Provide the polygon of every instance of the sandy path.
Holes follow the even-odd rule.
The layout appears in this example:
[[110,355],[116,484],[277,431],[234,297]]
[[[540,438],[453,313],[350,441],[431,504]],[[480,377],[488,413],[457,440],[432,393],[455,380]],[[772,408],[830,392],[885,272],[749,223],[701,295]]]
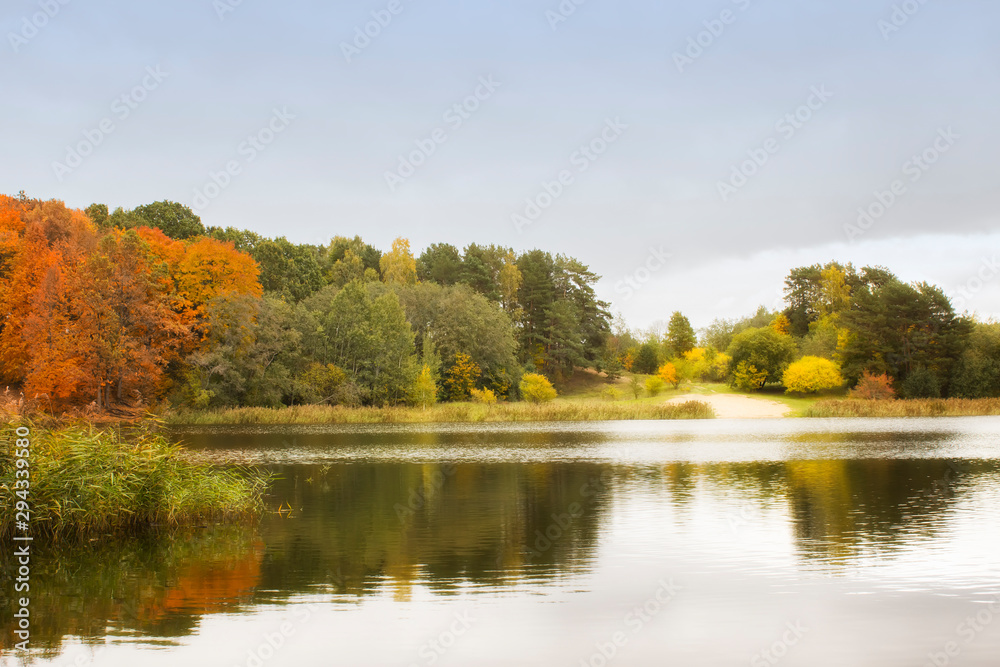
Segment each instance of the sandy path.
[[693,400],[705,403],[712,407],[718,419],[752,419],[785,417],[792,410],[788,406],[772,400],[753,398],[741,395],[723,394],[689,394],[668,399],[667,403],[682,403]]

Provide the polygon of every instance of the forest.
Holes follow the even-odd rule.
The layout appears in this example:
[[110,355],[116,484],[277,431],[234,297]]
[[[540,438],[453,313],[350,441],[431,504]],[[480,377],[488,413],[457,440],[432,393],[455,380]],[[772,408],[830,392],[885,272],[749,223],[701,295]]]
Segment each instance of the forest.
[[884,268],[834,263],[792,269],[785,282],[786,307],[778,313],[763,308],[741,320],[717,320],[698,333],[679,311],[661,326],[634,332],[594,294],[599,277],[578,259],[537,249],[521,252],[498,246],[433,244],[417,255],[404,237],[382,251],[356,237],[334,236],[327,245],[298,244],[240,229],[207,226],[186,206],[166,200],[128,210],[97,204],[79,210],[21,194],[0,199],[0,382],[38,408],[50,411],[172,407],[182,409],[319,404],[352,406],[425,405],[440,401],[548,400],[577,371],[590,368],[612,380],[628,375],[639,398],[638,376],[644,375],[648,394],[689,381],[722,382],[748,393],[770,386],[804,394],[846,390],[862,398],[1000,397],[1000,326],[958,314],[941,289],[924,283],[906,284]]

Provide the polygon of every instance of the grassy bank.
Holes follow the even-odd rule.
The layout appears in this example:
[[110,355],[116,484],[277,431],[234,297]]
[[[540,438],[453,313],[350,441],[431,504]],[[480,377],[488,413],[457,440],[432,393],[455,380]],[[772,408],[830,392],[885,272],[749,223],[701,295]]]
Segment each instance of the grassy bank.
[[[125,436],[114,430],[102,430],[89,426],[68,426],[52,430],[26,424],[30,429],[30,488],[26,499],[30,506],[31,533],[36,536],[64,536],[124,532],[155,526],[171,526],[224,519],[231,520],[251,517],[261,511],[268,479],[259,473],[219,469],[182,460],[180,448],[167,442],[163,437],[141,430]],[[14,530],[17,484],[15,427],[8,425],[0,439],[0,504],[7,510],[0,515],[0,536],[10,535]]]
[[977,416],[1000,415],[1000,399],[961,399],[952,398],[948,399],[871,400],[849,399],[819,401],[805,410],[804,416],[816,418],[861,417],[927,417],[950,416]]
[[689,402],[679,405],[668,405],[660,401],[655,403],[641,402],[561,399],[548,403],[540,404],[522,403],[503,403],[490,406],[471,403],[447,403],[435,405],[425,409],[413,407],[359,408],[312,405],[273,409],[269,408],[241,408],[196,412],[177,412],[165,416],[167,423],[176,425],[323,424],[478,422],[583,421],[606,420],[705,419],[715,417],[710,408],[703,403]]

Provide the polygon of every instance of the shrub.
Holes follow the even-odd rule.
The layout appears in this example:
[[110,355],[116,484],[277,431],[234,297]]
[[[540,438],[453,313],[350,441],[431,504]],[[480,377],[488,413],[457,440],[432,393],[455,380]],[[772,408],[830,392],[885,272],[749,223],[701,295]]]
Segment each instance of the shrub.
[[550,401],[556,398],[557,393],[549,380],[543,375],[536,373],[528,373],[523,376],[519,386],[522,397],[526,400],[535,403],[542,403]]
[[806,356],[791,364],[785,372],[782,380],[787,392],[812,393],[841,387],[844,381],[836,364],[832,360],[814,356]]
[[789,336],[780,334],[771,327],[747,329],[735,335],[728,351],[731,357],[730,364],[730,375],[734,372],[741,363],[746,363],[764,374],[764,379],[754,388],[759,388],[767,382],[781,382],[784,372],[797,354],[795,341]]
[[754,365],[746,361],[741,361],[732,372],[729,383],[732,388],[741,391],[757,391],[763,386],[767,378],[767,373],[763,371],[759,371]]
[[473,402],[488,405],[493,405],[497,403],[497,396],[492,390],[488,389],[478,390],[480,389],[472,389],[470,393]]
[[904,381],[902,386],[903,392],[906,398],[936,398],[940,397],[940,385],[937,376],[930,370],[925,367],[921,366],[911,372]]
[[621,399],[623,395],[622,391],[616,387],[610,386],[604,388],[601,393],[602,398],[611,401],[616,401]]
[[658,375],[656,376],[652,376],[646,379],[645,384],[646,389],[650,396],[658,396],[665,388],[665,381]]
[[849,393],[849,397],[868,400],[889,400],[895,398],[895,392],[891,384],[891,380],[887,374],[872,375],[869,371],[865,371],[855,387]]

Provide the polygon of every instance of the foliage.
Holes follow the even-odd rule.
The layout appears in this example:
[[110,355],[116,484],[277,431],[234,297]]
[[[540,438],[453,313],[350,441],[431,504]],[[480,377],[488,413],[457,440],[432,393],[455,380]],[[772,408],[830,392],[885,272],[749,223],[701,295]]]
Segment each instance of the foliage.
[[629,380],[629,389],[633,395],[636,400],[640,397],[642,389],[642,384],[637,376],[632,375]]
[[470,356],[461,352],[454,354],[454,361],[445,374],[444,387],[448,399],[454,401],[460,401],[468,399],[482,373],[480,367],[474,362]]
[[612,401],[616,401],[620,400],[623,396],[622,391],[616,387],[612,386],[608,386],[601,390],[601,397],[607,400]]
[[410,250],[410,242],[404,238],[397,238],[393,242],[391,251],[382,255],[380,262],[381,273],[384,281],[389,284],[410,285],[415,284],[417,280],[417,269],[416,262]]
[[782,382],[788,393],[814,393],[842,387],[844,381],[835,363],[827,359],[808,355],[789,365],[783,376]]
[[[213,298],[206,310],[206,334],[199,347],[187,358],[184,382],[179,386],[177,399],[204,407],[247,405],[278,406],[296,392],[295,369],[301,334],[292,327],[290,307],[282,301],[242,294],[229,293]],[[323,391],[339,389],[344,381],[336,382],[340,374],[330,368],[333,363],[313,366],[304,379],[306,398],[317,401],[329,400]]]
[[608,304],[597,299],[593,286],[599,278],[578,260],[559,255],[554,258],[548,253],[533,249],[517,258],[516,268],[521,273],[521,283],[516,293],[517,311],[519,315],[519,339],[522,361],[534,360],[536,370],[546,370],[557,376],[570,374],[574,367],[594,367],[601,355],[610,327],[607,310]]
[[763,306],[760,306],[754,315],[740,319],[729,320],[725,319],[715,319],[702,333],[702,346],[727,351],[736,335],[748,329],[770,327],[776,315]]
[[657,377],[663,381],[664,383],[672,385],[675,389],[679,386],[681,379],[677,369],[674,364],[668,362],[660,367],[657,372]]
[[[393,290],[398,294],[408,320],[415,333],[415,343],[418,349],[424,349],[425,341],[432,341],[435,352],[445,359],[453,359],[457,353],[468,354],[482,371],[482,384],[503,397],[507,397],[519,378],[515,375],[519,367],[515,331],[509,316],[498,304],[490,301],[464,284],[444,287],[430,282],[411,286],[398,286]],[[432,365],[432,373],[442,373],[445,369]]]
[[659,356],[657,350],[657,346],[650,342],[646,342],[640,347],[636,356],[636,359],[632,366],[632,371],[636,373],[645,374],[655,374],[659,366]]
[[333,364],[344,370],[356,390],[356,399],[367,405],[395,404],[408,400],[415,380],[420,371],[418,367],[413,334],[397,295],[376,284],[366,285],[355,280],[340,290],[330,287],[307,299],[296,308],[293,327],[301,335],[302,347],[312,359],[322,364]]
[[662,378],[657,375],[654,375],[647,378],[645,382],[645,387],[650,396],[657,396],[664,391],[666,384]]
[[492,390],[488,389],[478,390],[480,389],[473,389],[470,391],[471,397],[473,402],[488,405],[493,405],[497,403],[497,396]]
[[977,398],[1000,397],[1000,323],[980,323],[976,322],[974,326],[965,349],[955,365],[950,384],[950,392],[952,396],[963,398]]
[[347,376],[343,370],[332,364],[321,364],[317,362],[311,362],[299,380],[306,395],[306,402],[313,403],[328,403],[335,404],[343,401],[342,392]]
[[923,366],[919,366],[906,376],[906,378],[902,383],[902,388],[904,397],[913,399],[928,398],[937,398],[941,396],[941,389],[938,378],[934,372]]
[[[897,386],[902,386],[910,374],[922,367],[921,376],[913,384],[914,389],[924,392],[945,391],[955,363],[960,357],[972,328],[972,323],[956,316],[948,299],[939,288],[924,283],[904,284],[884,270],[864,269],[854,290],[852,307],[840,315],[840,322],[848,331],[841,351],[843,372],[850,382],[856,382],[864,370],[888,374]],[[924,376],[927,372],[934,375],[933,382]]]
[[674,311],[669,322],[666,340],[666,344],[669,357],[674,358],[681,357],[696,347],[697,339],[694,330],[691,325],[689,320],[679,312]]
[[889,376],[885,374],[874,375],[867,371],[865,371],[854,388],[849,392],[849,396],[853,398],[869,400],[889,400],[895,398],[896,394]]
[[542,403],[550,401],[556,398],[557,392],[549,380],[543,375],[535,373],[527,373],[522,378],[519,387],[522,398],[527,401],[534,403]]
[[434,404],[437,400],[438,387],[435,382],[432,372],[431,367],[425,363],[422,368],[420,373],[415,381],[412,395],[412,399],[414,403],[424,409]]
[[763,373],[763,379],[753,387],[758,389],[768,382],[780,382],[785,370],[794,358],[796,351],[796,346],[792,337],[779,334],[771,327],[746,329],[735,336],[728,351],[730,357],[729,372],[733,375],[742,363],[754,368],[754,374],[743,373],[740,380],[741,386],[746,386],[744,382],[756,377],[756,373]]
[[767,377],[766,371],[760,371],[751,363],[747,361],[740,361],[731,372],[730,381],[730,386],[739,391],[757,391],[765,384]]

